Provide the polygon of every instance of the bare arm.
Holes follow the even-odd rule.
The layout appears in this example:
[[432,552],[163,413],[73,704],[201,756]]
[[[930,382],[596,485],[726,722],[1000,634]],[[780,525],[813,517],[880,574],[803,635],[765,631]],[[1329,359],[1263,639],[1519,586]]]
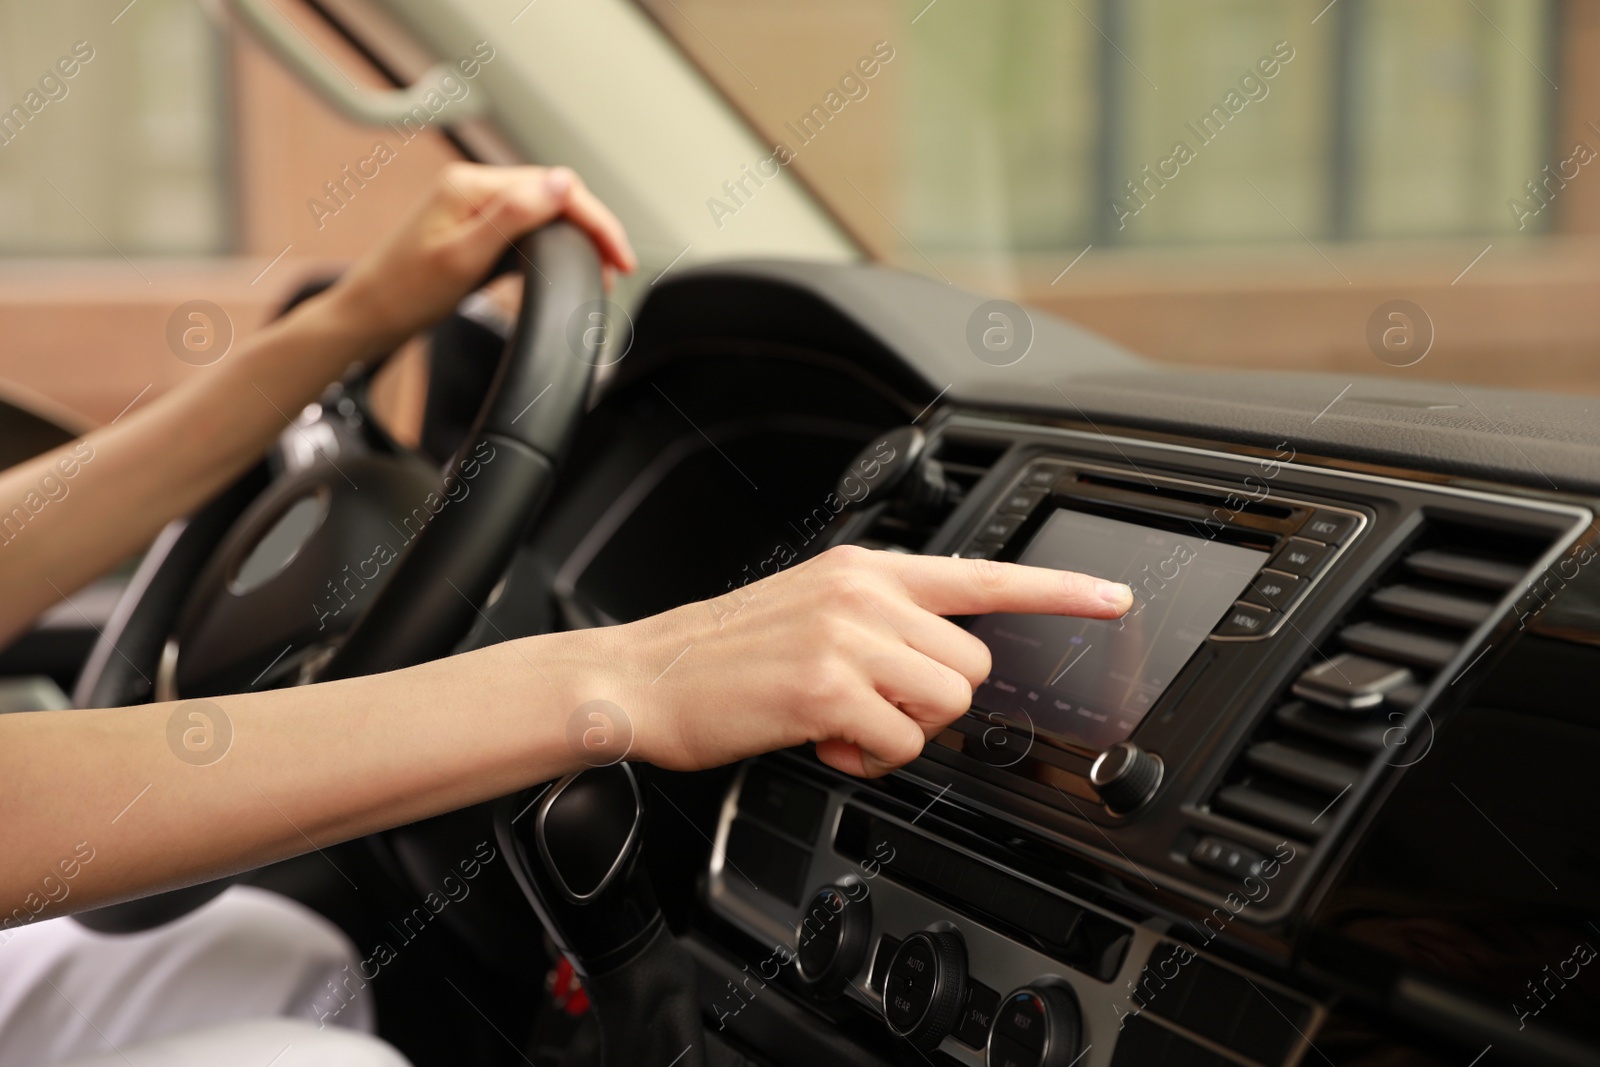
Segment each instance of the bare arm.
[[[917,756],[925,741],[969,708],[972,689],[990,670],[984,644],[940,616],[1007,610],[1114,618],[1132,603],[1128,588],[1072,574],[980,561],[907,556],[840,548],[714,601],[693,604],[625,626],[532,637],[378,676],[276,691],[122,709],[0,715],[0,928],[236,871],[498,796],[610,757],[569,724],[594,700],[610,702],[614,730],[600,742],[626,745],[630,757],[677,769],[703,768],[810,741],[825,761],[852,774],[880,774]],[[209,717],[213,749],[185,747],[182,730],[204,728],[195,711]]]
[[292,417],[351,365],[390,350],[407,337],[447,314],[493,263],[507,240],[564,212],[594,235],[609,268],[631,269],[634,257],[615,218],[566,170],[456,166],[445,170],[432,196],[378,248],[333,288],[253,335],[234,352],[152,404],[78,441],[0,473],[0,644],[17,635],[39,613],[149,543],[164,524],[201,506],[255,461]]
[[[917,756],[924,742],[965,710],[990,661],[984,645],[940,616],[997,611],[1050,612],[1113,618],[1132,603],[1128,589],[1084,577],[980,561],[902,557],[840,548],[721,598],[623,626],[529,638],[383,675],[298,688],[118,709],[0,715],[0,935],[19,923],[207,879],[502,795],[605,758],[615,749],[593,750],[586,709],[603,700],[612,713],[610,741],[636,758],[679,769],[707,767],[810,740],[828,763],[853,774],[880,774]],[[567,172],[449,168],[431,200],[332,290],[259,334],[240,352],[136,416],[0,476],[0,507],[73,470],[68,491],[31,516],[21,534],[0,547],[0,628],[13,633],[40,609],[146,542],[166,520],[200,505],[245,467],[293,414],[351,361],[383,350],[447,313],[498,256],[505,239],[563,212],[591,231],[611,268],[634,265],[619,226]]]

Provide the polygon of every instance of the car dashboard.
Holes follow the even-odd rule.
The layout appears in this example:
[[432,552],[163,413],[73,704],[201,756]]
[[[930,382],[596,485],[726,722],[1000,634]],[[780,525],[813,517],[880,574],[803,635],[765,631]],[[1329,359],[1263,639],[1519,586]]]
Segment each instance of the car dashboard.
[[[564,486],[532,545],[563,626],[607,625],[728,592],[836,544],[1087,569],[1131,584],[1136,607],[1119,623],[1012,616],[965,620],[994,650],[994,670],[966,714],[907,767],[880,780],[851,780],[797,749],[745,762],[697,810],[686,800],[653,814],[653,832],[673,838],[674,926],[699,963],[706,1023],[759,1061],[1112,1066],[1600,1062],[1600,848],[1599,717],[1591,695],[1600,660],[1600,582],[1593,567],[1600,431],[1585,401],[1389,379],[1164,371],[1065,324],[1020,311],[1030,342],[1021,360],[999,367],[968,344],[970,323],[995,309],[953,288],[874,268],[751,262],[692,270],[656,286],[578,441]],[[880,491],[875,463],[899,457],[913,472]]]

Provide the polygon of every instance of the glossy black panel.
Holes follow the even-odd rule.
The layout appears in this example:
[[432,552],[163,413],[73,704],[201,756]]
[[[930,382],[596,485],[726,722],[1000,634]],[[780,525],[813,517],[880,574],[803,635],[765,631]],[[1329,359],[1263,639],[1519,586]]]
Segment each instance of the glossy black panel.
[[[1520,1031],[1535,1028],[1600,1036],[1600,789],[1600,720],[1591,695],[1600,670],[1600,648],[1529,635],[1513,646],[1471,702],[1440,724],[1431,750],[1420,757],[1389,797],[1357,852],[1314,918],[1320,944],[1315,960],[1376,986],[1407,972],[1421,973],[1478,999]],[[1374,951],[1393,966],[1387,974],[1353,946]]]

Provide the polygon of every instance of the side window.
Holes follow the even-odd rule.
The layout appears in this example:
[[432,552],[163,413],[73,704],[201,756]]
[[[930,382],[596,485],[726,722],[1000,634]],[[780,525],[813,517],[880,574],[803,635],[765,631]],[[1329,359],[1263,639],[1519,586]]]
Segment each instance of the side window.
[[[1600,17],[1592,5],[1526,0],[930,0],[741,4],[720,0],[636,0],[760,130],[780,171],[812,188],[876,258],[953,283],[1047,308],[1156,358],[1204,365],[1422,377],[1556,389],[1596,389],[1586,356],[1600,341],[1592,313],[1600,226],[1600,130],[1595,117]],[[1421,306],[1439,342],[1416,369],[1368,340],[1368,321],[1397,298]],[[734,226],[764,203],[732,186],[707,206],[720,225]]]
[[[208,361],[208,345],[231,334],[233,343],[265,321],[301,283],[336,273],[380,238],[457,152],[437,128],[400,130],[357,126],[335,115],[206,2],[151,0],[106,4],[65,0],[61,3],[0,5],[0,310],[0,394],[87,424],[103,423],[154,398]],[[427,386],[424,362],[414,351],[385,369],[379,393],[384,415],[405,437],[415,428]],[[297,0],[277,0],[276,6],[354,81],[380,87],[386,84],[361,56]],[[179,348],[169,340],[169,322],[177,314]],[[196,300],[219,309],[193,311]]]

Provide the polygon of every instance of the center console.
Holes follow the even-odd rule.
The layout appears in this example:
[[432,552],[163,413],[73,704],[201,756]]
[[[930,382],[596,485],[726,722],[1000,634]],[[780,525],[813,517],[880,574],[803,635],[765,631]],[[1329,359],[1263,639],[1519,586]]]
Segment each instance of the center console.
[[[1414,477],[1297,455],[1293,442],[1229,451],[1149,436],[1116,436],[1063,423],[956,414],[929,429],[916,498],[867,496],[837,527],[834,541],[1080,571],[1130,584],[1135,605],[1122,620],[999,615],[959,621],[990,646],[994,666],[967,713],[907,768],[875,783],[839,777],[802,751],[776,754],[745,765],[723,803],[706,890],[711,913],[770,954],[744,968],[768,980],[793,963],[788,997],[885,1032],[911,1062],[1070,1067],[1363,1062],[1322,1046],[1339,1011],[1409,1012],[1441,1040],[1527,1048],[1515,1023],[1478,1008],[1521,979],[1511,952],[1456,972],[1373,922],[1413,923],[1400,883],[1362,873],[1374,840],[1434,832],[1448,863],[1490,846],[1504,778],[1461,775],[1494,741],[1476,725],[1487,713],[1525,715],[1536,734],[1554,711],[1524,700],[1507,680],[1536,661],[1586,671],[1598,643],[1552,604],[1590,601],[1591,508],[1575,498]],[[1533,923],[1550,902],[1531,877],[1488,900],[1453,901],[1462,930]],[[742,1003],[732,980],[710,1014],[736,1027]],[[1579,933],[1590,903],[1539,929]],[[1577,836],[1587,815],[1550,816]],[[1452,782],[1467,804],[1443,809]]]

